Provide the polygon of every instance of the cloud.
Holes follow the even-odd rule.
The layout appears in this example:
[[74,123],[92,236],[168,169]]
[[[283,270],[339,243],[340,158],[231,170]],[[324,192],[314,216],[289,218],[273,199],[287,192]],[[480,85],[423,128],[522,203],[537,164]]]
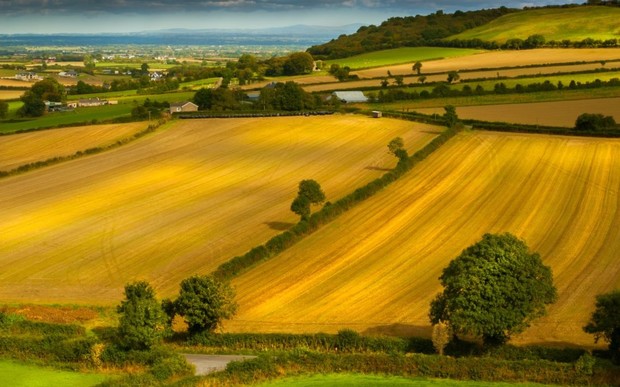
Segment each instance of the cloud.
[[[510,7],[520,7],[531,3],[520,1],[505,1],[500,4],[496,1],[476,0],[437,0],[433,1],[423,0],[277,0],[124,0],[21,0],[0,0],[0,10],[3,15],[28,14],[44,14],[109,13],[113,14],[132,13],[144,14],[182,12],[207,12],[224,10],[236,12],[293,10],[353,8],[357,9],[407,11],[407,14],[415,14],[422,10],[429,11],[440,9],[448,10],[463,9],[493,8],[502,5]],[[555,4],[562,4],[567,0],[547,0],[537,2],[538,5]]]

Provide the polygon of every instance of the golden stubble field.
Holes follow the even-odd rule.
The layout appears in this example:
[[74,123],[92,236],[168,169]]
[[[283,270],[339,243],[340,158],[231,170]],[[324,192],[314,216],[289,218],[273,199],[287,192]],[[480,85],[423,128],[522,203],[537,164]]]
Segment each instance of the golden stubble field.
[[[485,121],[513,123],[535,125],[574,127],[577,118],[580,114],[587,113],[601,114],[611,116],[620,123],[620,98],[604,98],[598,99],[528,103],[521,103],[474,106],[458,106],[456,110],[460,119],[473,119]],[[442,114],[446,111],[442,108],[412,108],[417,112],[425,114]]]
[[69,156],[79,151],[83,151],[90,148],[107,146],[117,141],[132,137],[132,135],[146,128],[148,124],[144,122],[85,126],[56,129],[5,136],[0,136],[0,171],[7,171],[25,164],[61,156]]
[[221,263],[261,243],[298,220],[289,209],[300,180],[311,178],[322,184],[329,201],[338,198],[384,173],[382,169],[394,167],[395,159],[387,153],[387,144],[394,136],[403,136],[410,150],[421,147],[436,135],[438,128],[405,121],[347,116],[245,119],[185,120],[115,150],[0,180],[0,268],[0,297],[6,302],[117,304],[122,297],[123,286],[130,281],[141,279],[150,281],[162,297],[177,294],[179,281],[191,275],[209,273]]
[[[620,59],[620,48],[594,48],[590,49],[549,49],[490,51],[468,56],[423,62],[422,73],[428,73],[478,69],[554,64],[616,60]],[[372,78],[386,76],[388,69],[394,75],[412,74],[412,64],[405,64],[355,71],[360,78]],[[616,66],[613,62],[608,66]]]
[[529,330],[514,340],[518,343],[562,343],[593,345],[592,337],[581,330],[593,309],[594,295],[620,287],[620,140],[560,137],[532,135],[468,132],[456,137],[402,179],[282,254],[234,280],[240,305],[239,315],[225,326],[227,331],[335,332],[346,327],[365,333],[430,334],[430,324],[427,317],[430,302],[441,289],[438,278],[443,268],[465,248],[479,240],[484,233],[511,232],[524,239],[532,250],[540,253],[544,262],[552,267],[559,298],[546,317],[537,321]]

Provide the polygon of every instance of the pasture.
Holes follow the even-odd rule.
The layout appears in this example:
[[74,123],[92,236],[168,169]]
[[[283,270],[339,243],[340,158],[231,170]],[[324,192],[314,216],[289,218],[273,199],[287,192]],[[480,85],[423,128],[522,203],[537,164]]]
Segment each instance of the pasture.
[[347,66],[354,70],[368,68],[399,64],[404,63],[414,63],[417,61],[423,61],[461,57],[483,52],[483,50],[452,48],[432,47],[404,47],[393,49],[371,52],[342,59],[329,60],[325,62],[328,68],[332,64],[338,64],[343,67]]
[[347,327],[366,334],[430,335],[429,304],[441,288],[438,278],[443,270],[463,249],[479,240],[484,233],[510,232],[524,239],[532,251],[539,252],[544,262],[552,268],[560,299],[549,310],[548,316],[535,321],[532,327],[512,341],[518,343],[567,343],[593,346],[593,338],[581,330],[594,307],[594,296],[620,287],[620,263],[616,257],[620,245],[620,140],[479,132],[464,132],[446,144],[403,178],[281,254],[233,280],[240,308],[236,318],[226,323],[225,330],[235,332],[334,332]]
[[124,139],[129,138],[134,134],[146,128],[149,123],[143,122],[132,122],[132,123],[84,126],[25,133],[0,137],[0,171],[8,171],[22,165],[61,156],[69,156],[79,151],[83,151],[90,148],[103,147]]
[[0,360],[0,385],[16,387],[35,387],[58,386],[69,387],[73,386],[77,387],[94,386],[104,382],[110,376],[99,374],[83,373],[59,370],[51,368],[25,364],[12,361]]
[[480,39],[484,41],[492,41],[503,43],[509,39],[518,38],[525,40],[530,36],[536,34],[542,34],[548,41],[553,40],[557,41],[568,40],[575,42],[588,38],[600,40],[615,39],[620,35],[620,26],[618,22],[620,11],[617,7],[608,7],[593,6],[589,7],[535,9],[505,15],[486,24],[450,37],[446,40],[457,39]]
[[410,152],[419,148],[436,136],[437,128],[405,121],[342,115],[343,116],[191,120],[182,120],[149,136],[114,150],[0,180],[1,235],[0,252],[0,297],[6,302],[116,304],[122,297],[123,286],[128,282],[139,279],[151,281],[161,297],[175,295],[181,280],[191,275],[209,273],[223,262],[266,240],[299,220],[289,209],[301,179],[315,179],[321,184],[329,200],[333,200],[376,178],[397,164],[395,158],[387,153],[387,143],[396,136],[403,137]]
[[[565,101],[558,101],[534,103],[522,103],[478,106],[461,106],[457,108],[457,113],[461,119],[472,119],[485,121],[504,122],[534,125],[552,126],[573,127],[578,116],[583,113],[595,113],[613,116],[616,121],[620,123],[620,98],[609,98],[605,99],[596,99]],[[422,108],[415,111],[425,114],[444,114],[444,108]]]

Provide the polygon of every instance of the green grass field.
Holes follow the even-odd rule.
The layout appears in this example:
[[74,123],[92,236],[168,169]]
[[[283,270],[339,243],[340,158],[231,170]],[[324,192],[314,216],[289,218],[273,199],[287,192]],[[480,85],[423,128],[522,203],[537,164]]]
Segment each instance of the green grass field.
[[409,386],[418,387],[429,386],[452,387],[524,387],[544,386],[540,384],[530,383],[512,383],[469,381],[460,381],[445,379],[435,379],[407,378],[395,376],[370,375],[356,374],[329,374],[327,375],[316,375],[292,377],[273,381],[258,385],[262,387],[345,387],[353,386],[364,387],[374,387]]
[[428,47],[404,47],[402,48],[392,49],[367,53],[347,58],[327,61],[327,68],[334,63],[340,64],[342,66],[348,66],[353,70],[358,69],[385,66],[434,59],[464,56],[470,55],[483,51],[481,50],[450,48]]
[[534,34],[542,34],[546,39],[559,41],[567,39],[573,41],[580,41],[586,38],[599,39],[603,40],[617,38],[620,34],[620,25],[617,21],[620,17],[620,7],[589,7],[537,9],[514,13],[503,16],[487,24],[447,38],[447,40],[456,39],[478,39],[503,43],[508,39],[517,38],[525,39]]
[[7,360],[0,360],[0,385],[4,386],[21,387],[34,387],[57,386],[69,387],[73,386],[80,387],[97,385],[109,378],[107,375],[82,373],[58,370],[56,369],[25,364]]

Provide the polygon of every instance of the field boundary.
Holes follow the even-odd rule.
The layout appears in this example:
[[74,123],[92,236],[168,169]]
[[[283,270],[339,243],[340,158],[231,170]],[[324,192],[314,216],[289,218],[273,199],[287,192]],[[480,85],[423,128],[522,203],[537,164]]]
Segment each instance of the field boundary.
[[[340,199],[333,203],[329,202],[324,205],[322,209],[312,214],[307,221],[303,220],[297,223],[290,229],[274,236],[265,243],[251,249],[243,255],[234,257],[220,265],[212,274],[216,277],[229,280],[245,272],[259,263],[271,259],[327,224],[358,204],[369,198],[393,182],[397,180],[453,137],[459,132],[454,128],[448,128],[422,148],[406,159],[400,161],[397,167]],[[410,121],[419,121],[414,117],[410,117]]]
[[161,126],[168,121],[164,119],[160,119],[157,123],[148,125],[147,128],[133,134],[133,136],[118,140],[110,145],[95,147],[80,151],[78,151],[70,155],[53,157],[45,160],[28,163],[7,171],[0,171],[0,179],[28,172],[34,170],[68,161],[78,159],[86,156],[98,154],[107,151],[111,150],[130,143],[138,139],[156,131]]

